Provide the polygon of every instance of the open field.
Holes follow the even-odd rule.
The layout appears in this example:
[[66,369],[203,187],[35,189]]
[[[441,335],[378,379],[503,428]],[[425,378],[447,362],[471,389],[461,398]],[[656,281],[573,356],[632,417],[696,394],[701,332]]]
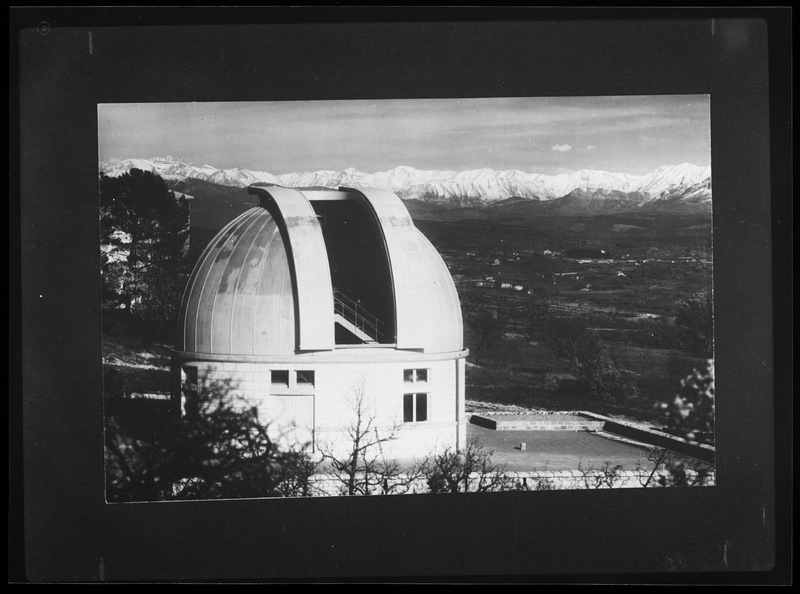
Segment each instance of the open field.
[[[658,421],[657,403],[670,400],[685,376],[704,361],[704,354],[686,343],[676,318],[680,301],[694,294],[711,290],[710,222],[707,216],[681,216],[638,220],[634,217],[565,217],[543,221],[524,221],[514,226],[469,222],[416,221],[443,256],[455,280],[465,320],[465,344],[471,350],[467,370],[467,397],[477,401],[510,404],[542,410],[584,410],[646,422]],[[619,400],[599,399],[586,393],[547,343],[554,321],[574,323],[596,334],[615,367],[634,378],[635,389]],[[478,349],[477,329],[471,326],[469,317],[486,308],[509,315],[499,339]]]

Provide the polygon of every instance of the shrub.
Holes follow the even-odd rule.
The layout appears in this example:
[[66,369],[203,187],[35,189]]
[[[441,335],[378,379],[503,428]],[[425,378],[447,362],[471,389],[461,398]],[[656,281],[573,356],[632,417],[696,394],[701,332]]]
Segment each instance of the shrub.
[[689,440],[702,442],[713,443],[714,439],[715,398],[714,385],[714,371],[713,360],[708,360],[702,368],[696,370],[681,382],[681,387],[672,402],[659,404],[659,408],[663,411],[665,422],[670,432]]
[[303,451],[281,451],[268,435],[267,427],[260,423],[256,408],[242,406],[231,396],[229,382],[212,382],[204,389],[197,392],[183,419],[167,416],[152,417],[143,436],[133,436],[121,428],[119,420],[114,415],[107,416],[105,437],[106,451],[106,496],[109,501],[148,501],[178,499],[301,496],[309,494],[309,479],[316,466]]
[[463,451],[458,451],[449,447],[442,452],[432,456],[430,463],[426,465],[423,473],[430,493],[435,494],[467,492],[480,492],[508,490],[509,482],[504,475],[504,467],[494,464],[491,459],[494,451],[485,449],[474,436],[469,438]]

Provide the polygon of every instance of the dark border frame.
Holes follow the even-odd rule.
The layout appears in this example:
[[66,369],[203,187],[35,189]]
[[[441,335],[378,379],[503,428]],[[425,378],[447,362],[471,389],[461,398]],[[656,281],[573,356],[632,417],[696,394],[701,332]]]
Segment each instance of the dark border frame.
[[[10,233],[10,461],[9,582],[137,581],[316,582],[788,583],[791,564],[791,92],[791,9],[379,9],[375,8],[207,9],[186,8],[20,9],[11,10]],[[354,498],[107,505],[103,502],[99,290],[96,104],[102,102],[263,100],[554,95],[657,94],[711,93],[715,260],[718,484],[717,488],[416,497]]]

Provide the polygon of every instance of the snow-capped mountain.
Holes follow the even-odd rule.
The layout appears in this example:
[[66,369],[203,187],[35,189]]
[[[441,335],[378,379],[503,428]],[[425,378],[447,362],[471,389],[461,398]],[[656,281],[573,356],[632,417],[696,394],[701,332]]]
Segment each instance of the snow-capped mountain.
[[556,175],[545,175],[514,170],[497,171],[490,169],[480,169],[460,172],[452,171],[420,170],[403,165],[384,172],[365,173],[351,167],[341,171],[325,170],[275,175],[267,172],[238,169],[221,170],[212,166],[187,163],[176,157],[169,156],[149,159],[132,159],[100,164],[100,171],[110,176],[117,176],[133,168],[151,171],[168,180],[199,179],[217,184],[241,188],[256,183],[271,183],[292,187],[333,187],[358,185],[389,189],[403,198],[434,202],[444,206],[487,205],[512,197],[541,201],[555,200],[580,190],[582,195],[603,196],[613,193],[624,193],[636,204],[645,204],[656,200],[689,198],[694,205],[711,201],[711,168],[687,164],[662,166],[651,173],[639,176],[595,170],[582,170]]
[[708,180],[710,184],[711,167],[700,167],[685,163],[675,166],[663,166],[651,173],[643,176],[635,182],[632,188],[626,191],[638,191],[653,196],[660,196],[678,190],[684,189],[701,184]]
[[108,176],[113,177],[120,175],[134,168],[152,172],[167,180],[184,180],[188,178],[193,178],[218,184],[236,187],[244,187],[256,183],[280,183],[276,177],[270,173],[249,171],[238,168],[221,170],[209,165],[202,165],[185,162],[178,158],[170,156],[147,159],[131,159],[100,164],[100,171]]

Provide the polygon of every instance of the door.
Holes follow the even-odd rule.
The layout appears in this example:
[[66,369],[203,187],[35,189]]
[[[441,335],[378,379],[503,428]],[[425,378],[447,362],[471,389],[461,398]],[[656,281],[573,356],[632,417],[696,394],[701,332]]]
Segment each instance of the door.
[[313,395],[270,395],[269,399],[270,435],[283,447],[287,447],[309,451],[313,451],[314,407]]

